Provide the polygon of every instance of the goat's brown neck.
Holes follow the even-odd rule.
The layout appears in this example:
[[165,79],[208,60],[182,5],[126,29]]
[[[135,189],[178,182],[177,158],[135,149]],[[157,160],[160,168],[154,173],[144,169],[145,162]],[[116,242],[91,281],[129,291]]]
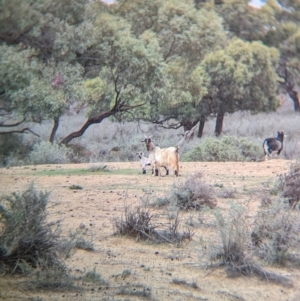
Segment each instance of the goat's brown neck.
[[149,151],[153,151],[155,149],[155,145],[151,142],[147,144],[147,150]]

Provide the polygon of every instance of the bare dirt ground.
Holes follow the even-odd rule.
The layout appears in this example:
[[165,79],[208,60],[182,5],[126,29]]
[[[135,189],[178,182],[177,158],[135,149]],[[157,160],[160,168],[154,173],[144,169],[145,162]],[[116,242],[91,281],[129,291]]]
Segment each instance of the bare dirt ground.
[[[94,251],[75,250],[66,263],[71,274],[79,276],[94,269],[107,281],[107,285],[85,284],[80,292],[51,292],[41,291],[35,292],[21,290],[21,278],[6,275],[0,278],[0,300],[167,300],[245,300],[249,301],[266,300],[284,300],[295,301],[300,300],[300,270],[293,267],[273,267],[269,269],[288,276],[293,284],[292,288],[251,277],[228,278],[222,268],[212,270],[203,268],[200,249],[201,245],[200,240],[202,236],[214,238],[215,229],[200,224],[198,212],[180,212],[181,226],[193,225],[194,238],[180,246],[169,244],[159,244],[137,241],[133,238],[118,236],[114,234],[113,220],[123,216],[125,205],[136,206],[141,205],[141,198],[147,194],[148,198],[166,194],[172,189],[173,184],[185,180],[186,176],[197,171],[202,173],[207,183],[227,189],[236,189],[236,197],[230,201],[249,205],[251,215],[259,205],[262,195],[266,193],[276,176],[287,172],[292,161],[275,159],[265,162],[238,163],[234,162],[218,163],[214,162],[180,163],[180,176],[152,177],[150,170],[143,176],[137,162],[121,163],[105,163],[109,172],[92,172],[89,164],[59,165],[46,165],[15,167],[7,169],[0,169],[0,195],[16,192],[24,192],[32,182],[38,190],[51,191],[49,202],[50,219],[62,221],[62,228],[65,235],[80,228],[85,228],[87,237],[93,240]],[[226,211],[229,200],[224,198],[218,198],[218,207]],[[161,214],[162,221],[166,220],[168,208],[154,209]],[[72,185],[80,185],[84,189],[78,190],[68,189]],[[58,206],[50,206],[58,202]]]

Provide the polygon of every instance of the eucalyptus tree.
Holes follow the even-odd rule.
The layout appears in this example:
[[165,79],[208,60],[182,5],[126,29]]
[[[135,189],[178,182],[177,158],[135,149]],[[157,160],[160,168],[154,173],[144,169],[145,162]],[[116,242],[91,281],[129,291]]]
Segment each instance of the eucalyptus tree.
[[188,1],[170,0],[166,1],[158,0],[153,1],[133,0],[119,0],[116,9],[118,13],[128,20],[132,26],[133,33],[138,36],[145,30],[154,32],[158,40],[165,65],[164,71],[167,77],[164,94],[160,102],[155,102],[151,108],[150,117],[150,121],[168,128],[177,128],[182,126],[186,129],[191,129],[199,120],[204,121],[209,114],[208,110],[204,109],[199,103],[202,95],[199,91],[202,91],[201,82],[197,82],[192,80],[193,71],[205,56],[208,53],[225,46],[227,38],[226,33],[223,29],[222,25],[222,21],[213,10],[208,10],[204,9],[199,11],[195,8],[194,2],[190,0]]
[[278,57],[278,51],[274,48],[269,48],[258,42],[247,43],[239,39],[233,39],[226,48],[207,55],[201,63],[196,72],[199,78],[203,78],[202,82],[206,82],[207,92],[202,99],[202,105],[206,105],[211,111],[217,114],[217,118],[215,132],[218,137],[222,131],[223,121],[225,113],[232,113],[239,110],[246,110],[254,112],[273,110],[278,106],[277,91],[277,79],[276,68]]
[[163,55],[168,66],[166,71],[172,83],[172,90],[167,101],[161,104],[161,112],[166,116],[168,112],[175,112],[180,125],[184,126],[185,129],[191,129],[200,120],[199,127],[198,136],[201,136],[201,132],[205,121],[210,113],[207,107],[201,104],[201,100],[205,89],[201,80],[196,82],[193,73],[196,68],[207,54],[226,46],[227,40],[227,35],[222,26],[222,21],[213,10],[209,10],[203,9],[199,11],[196,10],[192,1],[180,4],[176,1],[169,1],[163,6],[159,12],[158,27],[159,29],[157,34],[163,51]]
[[68,143],[74,138],[81,136],[91,124],[100,123],[103,119],[113,116],[118,119],[125,118],[128,120],[133,119],[145,118],[149,113],[149,109],[153,101],[159,101],[164,93],[164,84],[163,61],[161,56],[158,42],[155,35],[152,32],[146,31],[138,38],[134,37],[131,32],[129,24],[120,17],[105,13],[98,15],[93,24],[95,41],[83,54],[79,59],[80,63],[84,66],[86,74],[84,85],[87,97],[87,102],[89,107],[88,118],[84,125],[77,131],[70,134],[62,140],[62,143]]
[[[278,82],[280,89],[290,96],[294,104],[295,111],[300,111],[300,106],[299,101],[300,97],[299,92],[300,81],[299,58],[299,46],[300,6],[300,2],[296,0],[272,0],[262,1],[262,8],[255,8],[249,5],[248,0],[223,0],[215,1],[215,10],[223,18],[225,27],[233,38],[235,36],[247,41],[260,40],[267,45],[275,47],[280,50],[279,64],[277,69],[277,73],[281,79]],[[212,1],[197,1],[198,7],[203,7]]]
[[293,101],[295,111],[300,112],[300,98],[299,89],[300,83],[299,48],[300,44],[299,40],[300,34],[300,2],[293,0],[277,0],[279,1],[269,0],[263,7],[270,17],[269,19],[268,30],[264,37],[263,41],[267,44],[276,47],[280,50],[280,63],[277,71],[280,78],[279,83],[283,91],[287,93]]
[[0,56],[1,100],[7,113],[12,112],[19,115],[21,120],[40,122],[47,119],[54,119],[54,125],[49,139],[53,141],[59,123],[59,119],[72,103],[77,103],[81,107],[85,107],[88,113],[87,119],[80,129],[73,132],[66,136],[60,143],[67,144],[73,139],[82,135],[89,126],[112,116],[116,118],[139,118],[146,115],[149,111],[149,104],[154,98],[159,99],[164,80],[159,44],[154,34],[150,32],[145,32],[138,38],[132,34],[128,23],[119,16],[113,14],[113,10],[100,2],[88,2],[84,0],[57,0],[53,1],[41,0],[36,1],[4,0],[0,5],[0,30],[1,52]]
[[[0,4],[0,41],[1,45],[0,58],[1,96],[1,127],[10,128],[26,121],[41,122],[47,119],[54,119],[54,124],[49,140],[53,142],[58,125],[59,118],[76,98],[82,98],[83,94],[81,82],[84,69],[75,60],[77,53],[83,52],[82,46],[87,39],[87,25],[83,23],[85,0],[70,1],[66,0],[60,1],[56,0],[51,2],[44,0],[31,1],[13,0],[3,0]],[[18,132],[17,130],[7,132]],[[13,118],[18,121],[11,121]]]

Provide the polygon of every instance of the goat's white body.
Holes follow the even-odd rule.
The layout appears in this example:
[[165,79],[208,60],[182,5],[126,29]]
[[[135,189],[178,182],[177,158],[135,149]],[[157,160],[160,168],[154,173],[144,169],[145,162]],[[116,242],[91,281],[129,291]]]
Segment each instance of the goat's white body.
[[149,156],[150,163],[154,170],[158,170],[158,173],[161,177],[161,173],[160,168],[164,166],[167,171],[167,175],[170,169],[174,170],[178,176],[179,172],[179,162],[180,156],[178,153],[178,149],[174,147],[164,148],[162,149],[158,147],[155,147],[154,149],[150,151]]
[[136,154],[138,155],[140,160],[139,162],[141,167],[143,171],[143,174],[146,174],[146,166],[152,165],[151,164],[149,158],[148,158],[143,155],[145,154],[141,152]]

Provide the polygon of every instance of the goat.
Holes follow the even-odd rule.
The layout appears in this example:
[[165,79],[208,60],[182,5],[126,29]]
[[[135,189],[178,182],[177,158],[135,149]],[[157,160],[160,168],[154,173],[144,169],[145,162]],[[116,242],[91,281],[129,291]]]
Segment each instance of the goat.
[[[151,166],[151,164],[149,158],[145,157],[143,152],[139,152],[135,153],[137,154],[140,160],[139,163],[140,161],[140,165],[142,168],[142,173],[145,174],[146,174],[146,166]],[[165,165],[164,167],[166,170],[166,175],[168,175],[169,171],[167,167],[166,169]],[[154,169],[152,167],[152,174],[154,173]]]
[[187,141],[191,139],[195,131],[197,124],[191,129],[185,132],[182,139],[178,142],[176,147],[171,147],[163,149],[156,147],[150,137],[146,137],[142,142],[146,143],[147,150],[149,151],[149,160],[152,166],[152,174],[158,176],[158,172],[161,177],[160,167],[164,167],[166,170],[166,175],[170,174],[169,173],[169,168],[173,168],[177,177],[179,174],[179,161],[180,157],[179,152],[179,148]]
[[151,164],[149,158],[145,157],[143,152],[139,152],[135,153],[137,154],[140,160],[139,163],[140,161],[140,165],[142,168],[142,173],[145,174],[146,174],[146,166],[150,166]]
[[263,143],[263,147],[265,156],[265,160],[268,160],[269,156],[271,159],[273,151],[274,152],[277,152],[277,156],[279,156],[283,148],[284,132],[277,132],[277,136],[275,137],[270,138],[266,138]]
[[149,151],[149,160],[151,164],[155,171],[153,175],[158,176],[158,173],[161,177],[160,168],[161,167],[165,167],[167,176],[169,173],[169,168],[174,169],[176,177],[177,176],[179,175],[179,159],[180,157],[178,151],[179,147],[174,147],[164,148],[162,149],[158,147],[156,147],[151,139],[151,137],[146,137],[145,135],[145,139],[141,142],[145,142],[147,150]]

